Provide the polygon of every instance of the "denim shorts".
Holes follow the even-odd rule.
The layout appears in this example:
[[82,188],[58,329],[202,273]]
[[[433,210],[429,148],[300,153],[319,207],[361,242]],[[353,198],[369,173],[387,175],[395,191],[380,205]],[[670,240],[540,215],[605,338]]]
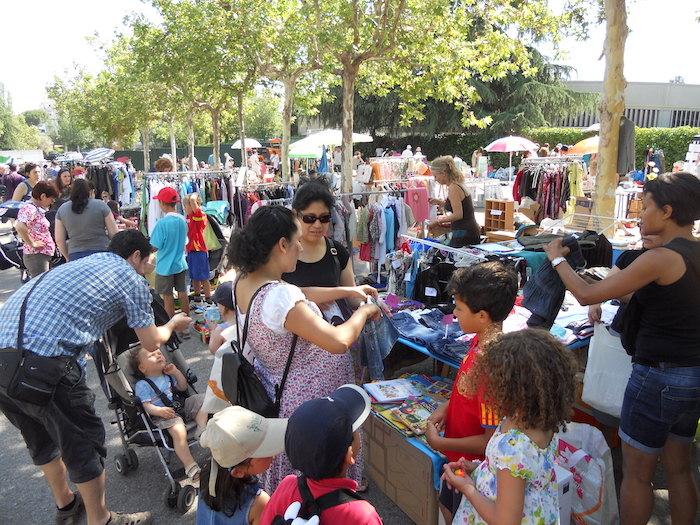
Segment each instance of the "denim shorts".
[[665,445],[667,438],[689,443],[693,441],[700,416],[700,367],[682,367],[661,369],[634,363],[632,373],[628,382],[623,401],[619,434],[622,440],[629,445],[646,453],[658,454]]

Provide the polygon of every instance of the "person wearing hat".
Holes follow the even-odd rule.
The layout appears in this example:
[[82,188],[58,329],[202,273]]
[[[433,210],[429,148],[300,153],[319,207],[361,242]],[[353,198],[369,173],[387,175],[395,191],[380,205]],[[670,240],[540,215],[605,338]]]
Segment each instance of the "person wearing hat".
[[284,438],[288,419],[267,419],[240,406],[231,406],[217,413],[211,418],[200,438],[200,444],[211,451],[212,461],[203,468],[200,479],[200,493],[195,525],[259,525],[262,513],[270,497],[262,488],[256,476],[269,468],[273,457],[284,450]]
[[271,525],[277,517],[284,516],[295,502],[301,502],[301,517],[309,520],[316,511],[321,524],[346,525],[374,525],[383,523],[373,505],[357,494],[357,483],[347,477],[348,468],[353,465],[360,446],[359,429],[369,415],[371,406],[369,397],[363,389],[353,384],[347,384],[338,388],[329,396],[308,401],[299,406],[289,418],[285,438],[285,451],[293,467],[301,472],[301,476],[289,475],[278,486],[264,510],[261,520],[261,525]]
[[[151,235],[150,242],[157,249],[155,290],[163,299],[165,308],[171,318],[175,313],[173,290],[177,291],[182,312],[189,316],[189,304],[186,279],[187,265],[185,254],[188,227],[184,216],[176,212],[176,205],[179,199],[178,191],[173,188],[165,186],[152,199],[157,200],[164,215],[156,224]],[[185,338],[189,338],[189,329],[179,334]]]
[[232,292],[232,282],[228,281],[220,284],[216,289],[212,297],[213,302],[215,303],[220,313],[221,320],[214,330],[210,333],[209,349],[213,355],[227,339],[221,333],[236,322],[236,315]]

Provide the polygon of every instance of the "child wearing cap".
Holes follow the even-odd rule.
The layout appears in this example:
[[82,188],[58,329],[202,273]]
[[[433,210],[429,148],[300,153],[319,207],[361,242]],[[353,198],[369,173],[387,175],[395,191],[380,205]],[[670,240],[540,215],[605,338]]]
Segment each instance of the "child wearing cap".
[[290,475],[284,478],[271,497],[262,515],[261,525],[284,522],[283,518],[298,517],[308,519],[315,515],[319,517],[321,525],[375,525],[383,523],[374,507],[356,492],[358,484],[347,477],[348,468],[353,465],[360,446],[359,427],[364,423],[370,412],[370,399],[363,389],[353,384],[346,384],[337,389],[328,397],[310,400],[299,406],[289,418],[285,439],[285,452],[293,467],[301,472],[302,476]]
[[284,437],[287,424],[287,419],[267,419],[239,406],[231,406],[217,413],[212,417],[200,438],[201,446],[211,449],[212,461],[203,468],[200,479],[200,493],[195,525],[257,525],[261,523],[261,516],[270,496],[263,490],[256,476],[266,470],[270,466],[273,456],[282,452],[284,448]]
[[[186,279],[187,264],[185,256],[185,248],[187,240],[187,223],[184,217],[176,212],[176,204],[179,199],[178,193],[173,187],[163,187],[153,199],[158,201],[161,209],[165,214],[156,224],[151,235],[150,242],[157,250],[156,261],[156,275],[155,284],[156,292],[163,298],[165,309],[172,318],[175,313],[173,289],[178,292],[182,312],[189,316],[189,304]],[[189,338],[189,329],[179,334],[185,338]]]
[[213,300],[219,310],[221,318],[221,322],[216,327],[210,334],[209,351],[214,355],[225,341],[225,337],[221,333],[236,322],[236,316],[235,307],[233,303],[232,288],[232,281],[222,283],[217,287],[213,296]]
[[192,193],[183,198],[183,206],[186,216],[188,231],[188,242],[186,246],[189,275],[191,280],[196,304],[198,301],[201,305],[205,302],[210,302],[211,296],[211,288],[209,280],[209,264],[208,251],[203,234],[207,225],[207,217],[201,208],[199,193]]

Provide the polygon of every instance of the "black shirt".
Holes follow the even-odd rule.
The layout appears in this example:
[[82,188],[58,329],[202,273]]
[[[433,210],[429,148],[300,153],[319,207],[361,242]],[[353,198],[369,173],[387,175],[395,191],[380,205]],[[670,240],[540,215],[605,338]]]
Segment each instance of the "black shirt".
[[669,362],[684,366],[700,366],[700,243],[677,237],[663,247],[682,255],[686,266],[686,273],[675,282],[669,285],[662,286],[652,282],[634,293],[641,304],[641,311],[634,356],[635,360],[658,362]]
[[[321,287],[335,287],[340,285],[340,275],[347,264],[350,256],[346,248],[330,239],[326,239],[326,254],[318,261],[313,263],[309,263],[298,261],[295,271],[290,273],[284,273],[282,277],[284,281],[297,286],[302,287],[320,286]],[[333,255],[332,250],[336,250],[337,254]]]

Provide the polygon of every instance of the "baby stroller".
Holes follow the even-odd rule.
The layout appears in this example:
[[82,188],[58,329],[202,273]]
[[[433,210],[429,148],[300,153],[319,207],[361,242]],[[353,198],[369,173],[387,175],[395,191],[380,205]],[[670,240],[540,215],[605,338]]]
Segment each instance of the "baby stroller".
[[[165,496],[168,507],[177,508],[182,514],[186,513],[193,504],[197,495],[196,488],[191,485],[180,486],[179,481],[185,477],[183,468],[174,473],[169,466],[174,450],[170,434],[156,426],[138,398],[134,394],[133,387],[137,381],[129,364],[129,350],[139,347],[139,341],[135,333],[123,319],[108,331],[96,345],[94,359],[102,388],[108,400],[108,407],[115,412],[116,421],[112,421],[119,429],[123,452],[114,457],[116,471],[125,476],[138,469],[139,462],[135,447],[153,447],[164,469],[168,484]],[[161,350],[168,361],[173,363],[185,376],[189,385],[187,396],[197,391],[193,388],[198,378],[189,368],[179,348],[179,340],[174,333],[171,338]],[[157,326],[164,324],[170,319],[159,297],[152,292],[153,298],[152,305]],[[196,423],[187,423],[189,445],[195,441]]]
[[[7,243],[0,242],[0,270],[6,270],[12,268],[16,268],[20,270],[21,274],[21,279],[23,283],[29,281],[29,275],[26,270],[23,260],[23,242],[13,227],[11,234],[11,238]],[[23,202],[15,201],[6,201],[0,205],[0,222],[5,223],[11,220],[16,220],[18,215],[19,209]],[[54,256],[50,262],[50,268],[63,264],[65,260],[56,249]],[[55,220],[55,211],[46,212],[46,218],[50,220],[51,225],[50,230],[53,238],[53,227]]]

